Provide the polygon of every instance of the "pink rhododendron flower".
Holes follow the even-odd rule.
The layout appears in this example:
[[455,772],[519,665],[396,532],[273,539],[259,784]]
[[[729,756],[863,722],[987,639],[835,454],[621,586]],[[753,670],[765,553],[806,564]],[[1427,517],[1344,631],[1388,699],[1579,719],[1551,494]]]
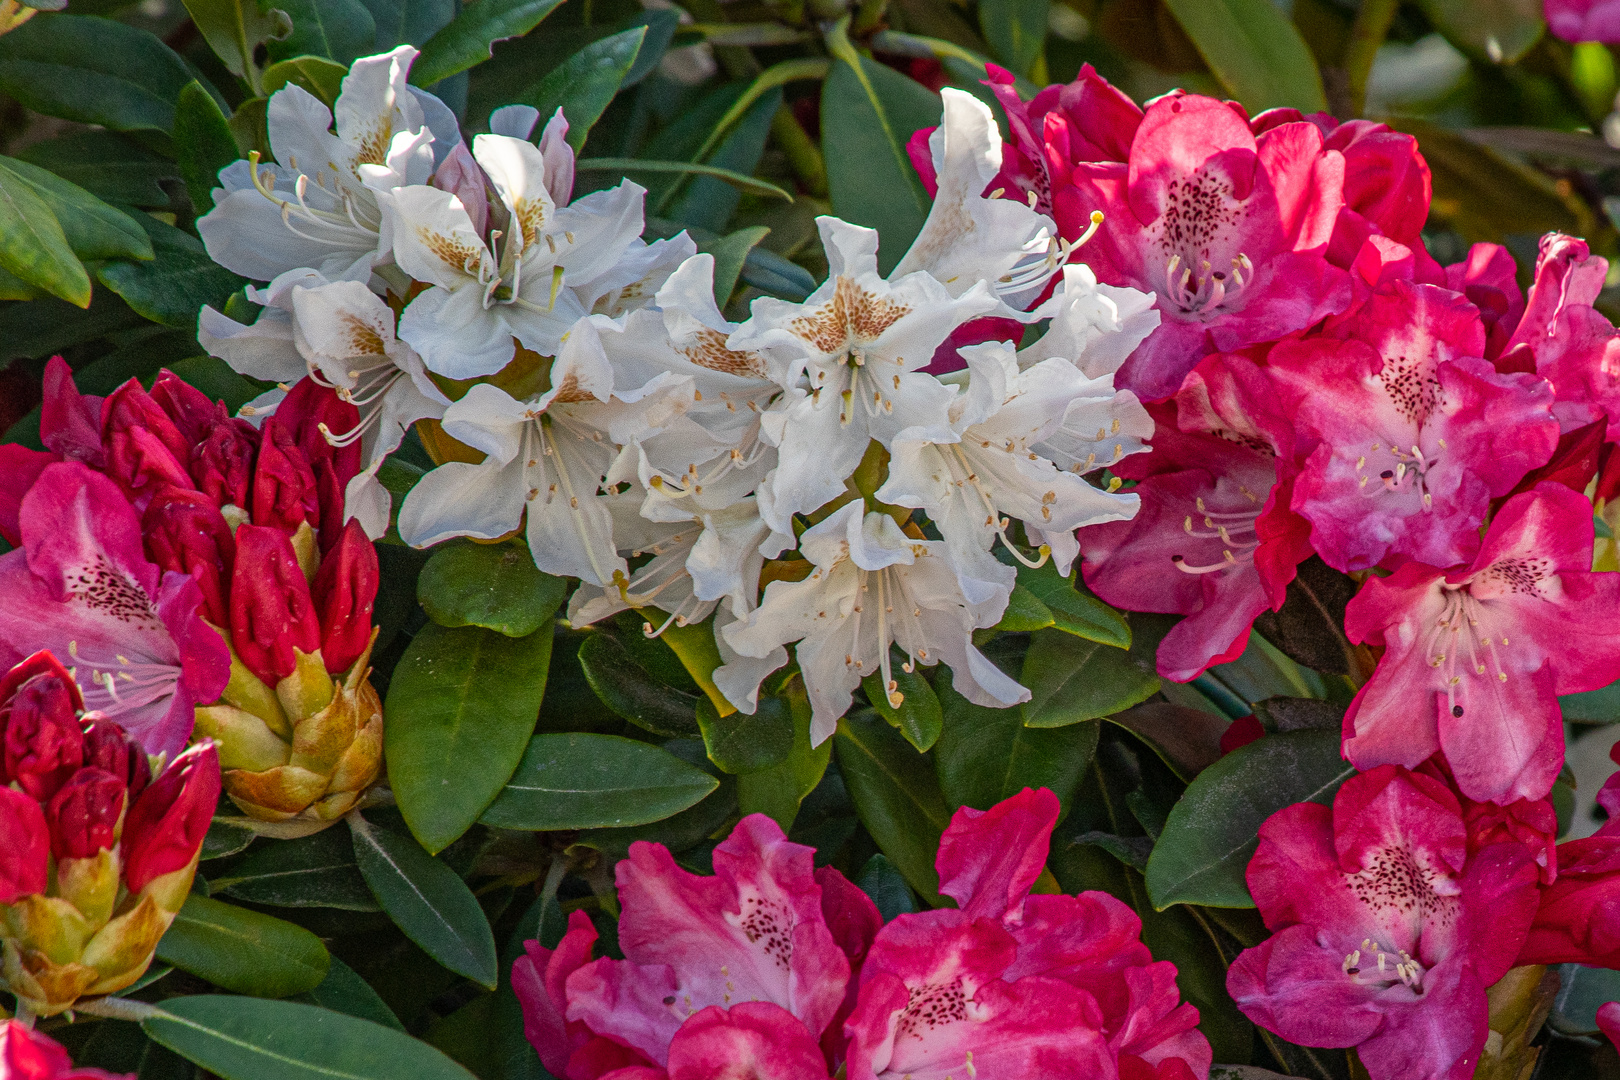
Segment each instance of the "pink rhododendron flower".
[[1385,765],[1351,778],[1340,788],[1331,807],[1305,802],[1282,809],[1265,822],[1246,878],[1272,937],[1241,954],[1229,969],[1227,986],[1238,1006],[1252,1021],[1302,1046],[1353,1047],[1374,1080],[1464,1080],[1472,1076],[1488,1033],[1486,988],[1501,978],[1513,964],[1536,909],[1537,873],[1531,854],[1514,842],[1472,845],[1457,798],[1440,780]]
[[1517,266],[1510,252],[1499,244],[1475,243],[1463,261],[1446,267],[1444,284],[1451,290],[1463,294],[1478,310],[1487,333],[1485,357],[1493,360],[1502,353],[1524,313],[1524,298],[1516,279]]
[[1574,43],[1593,41],[1608,43],[1620,42],[1620,4],[1612,0],[1544,0],[1544,16],[1551,31],[1559,38]]
[[0,665],[8,668],[42,647],[71,664],[87,706],[118,722],[151,753],[178,754],[192,731],[194,706],[217,700],[228,679],[230,660],[225,642],[199,615],[203,594],[187,575],[160,571],[142,552],[139,519],[116,483],[75,461],[49,465],[21,502],[19,520],[23,548],[0,556]]
[[17,1020],[0,1020],[0,1080],[135,1080],[134,1074],[111,1074],[97,1068],[76,1068],[64,1048],[48,1036]]
[[1345,308],[1351,298],[1349,275],[1326,260],[1325,251],[1342,206],[1344,155],[1325,149],[1320,129],[1308,122],[1285,123],[1254,137],[1244,117],[1223,102],[1195,95],[1171,94],[1151,104],[1135,134],[1128,163],[1084,163],[1074,166],[1072,185],[1053,192],[1054,216],[1064,237],[1080,236],[1094,209],[1105,214],[1100,231],[1085,249],[1085,258],[1101,281],[1155,292],[1163,321],[1121,367],[1116,383],[1146,399],[1166,399],[1203,355],[1282,338]]
[[1392,762],[1413,768],[1435,752],[1443,753],[1463,793],[1472,799],[1507,803],[1518,798],[1540,799],[1549,791],[1565,756],[1563,732],[1556,696],[1599,688],[1620,678],[1620,630],[1612,616],[1620,602],[1620,576],[1590,572],[1594,534],[1590,502],[1562,485],[1544,484],[1508,500],[1497,514],[1473,563],[1451,571],[1409,562],[1387,578],[1371,578],[1347,608],[1346,632],[1350,640],[1387,648],[1371,680],[1359,691],[1345,718],[1345,754],[1360,769]]
[[1289,509],[1290,479],[1279,474],[1292,457],[1292,434],[1274,417],[1255,415],[1256,405],[1266,400],[1271,388],[1262,370],[1240,356],[1208,357],[1190,376],[1174,407],[1156,409],[1152,453],[1127,458],[1113,468],[1118,475],[1139,481],[1133,490],[1142,500],[1135,519],[1080,529],[1084,582],[1105,601],[1129,610],[1187,614],[1161,642],[1157,656],[1158,673],[1174,681],[1190,681],[1211,665],[1237,658],[1247,645],[1252,622],[1262,611],[1280,609],[1298,564],[1310,555],[1306,523]]
[[1310,521],[1312,545],[1328,564],[1342,570],[1366,570],[1395,553],[1443,567],[1471,558],[1479,545],[1477,530],[1492,498],[1507,494],[1526,472],[1548,460],[1559,438],[1549,387],[1533,374],[1501,374],[1484,358],[1485,332],[1474,306],[1446,289],[1395,281],[1327,335],[1280,343],[1269,352],[1267,370],[1290,401],[1303,459],[1293,493],[1293,508]]

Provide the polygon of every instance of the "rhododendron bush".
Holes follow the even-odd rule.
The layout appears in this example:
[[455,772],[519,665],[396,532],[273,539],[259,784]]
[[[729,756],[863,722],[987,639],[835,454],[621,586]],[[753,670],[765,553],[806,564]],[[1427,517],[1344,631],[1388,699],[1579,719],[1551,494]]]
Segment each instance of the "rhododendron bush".
[[469,1080],[1555,1080],[1620,1074],[1620,375],[1617,14],[1601,4],[1493,5],[1047,0],[542,0],[154,0],[31,7],[0,3],[0,1080]]

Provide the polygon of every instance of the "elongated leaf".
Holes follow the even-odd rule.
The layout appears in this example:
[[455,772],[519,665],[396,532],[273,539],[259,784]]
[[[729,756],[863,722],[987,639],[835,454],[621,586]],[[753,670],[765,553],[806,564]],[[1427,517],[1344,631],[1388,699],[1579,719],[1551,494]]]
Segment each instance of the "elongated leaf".
[[1020,679],[1031,691],[1031,700],[1023,705],[1024,723],[1033,728],[1053,728],[1111,715],[1144,701],[1159,689],[1158,676],[1142,670],[1129,652],[1050,629],[1034,633]]
[[375,51],[384,52],[406,43],[421,47],[455,18],[459,6],[455,0],[363,0],[372,14],[376,27]]
[[715,256],[714,278],[713,283],[716,303],[723,308],[728,303],[737,281],[750,255],[758,244],[769,234],[770,228],[763,226],[753,226],[736,230],[701,248]]
[[492,932],[476,897],[456,873],[426,851],[411,837],[368,822],[357,812],[348,817],[355,859],[365,880],[384,910],[407,936],[444,967],[494,990],[497,982],[497,954]]
[[434,622],[446,627],[481,626],[514,638],[528,637],[550,621],[564,598],[566,582],[538,570],[526,547],[514,544],[498,545],[469,544],[447,546],[433,553],[422,570],[417,583],[417,598]]
[[[1544,30],[1543,5],[1535,0],[1420,0],[1419,5],[1424,14],[1449,41],[1463,51],[1497,64],[1513,63],[1521,59],[1539,40]],[[1606,112],[1612,103],[1612,93],[1602,107]]]
[[175,164],[126,137],[107,131],[76,131],[58,138],[42,141],[17,151],[19,159],[44,168],[109,202],[139,206],[166,206],[169,200],[160,183],[178,176]]
[[812,710],[801,680],[795,680],[789,687],[786,699],[793,717],[793,745],[787,759],[777,766],[740,775],[737,782],[740,813],[745,815],[756,812],[766,813],[786,832],[791,830],[802,802],[821,782],[831,758],[832,740],[825,740],[818,746],[812,746],[810,736]]
[[120,296],[143,317],[167,325],[194,330],[199,310],[205,303],[221,309],[229,296],[244,285],[245,281],[214,263],[199,240],[148,215],[140,215],[139,223],[150,238],[155,255],[147,261],[111,260],[97,270],[97,280]]
[[1049,0],[981,0],[979,7],[979,22],[985,37],[1005,67],[1018,75],[1029,75],[1044,46],[1050,5]]
[[157,959],[233,992],[268,998],[287,996],[312,990],[326,977],[330,956],[318,937],[300,926],[263,914],[194,894],[189,896],[157,948]]
[[173,125],[174,109],[180,90],[198,76],[183,59],[149,31],[107,19],[58,13],[48,18],[33,19],[0,38],[0,88],[34,111],[119,131],[150,130],[168,133]]
[[223,111],[199,83],[194,81],[182,89],[177,104],[174,132],[177,159],[196,213],[200,215],[213,208],[212,191],[217,184],[219,171],[239,159],[240,153]]
[[267,52],[272,60],[284,60],[306,55],[321,56],[346,65],[358,57],[370,52],[376,37],[376,26],[369,10],[360,0],[276,0],[292,19],[292,31],[285,39],[271,43]]
[[437,852],[463,834],[496,797],[524,754],[544,695],[553,636],[548,627],[519,640],[473,626],[453,629],[430,625],[419,632],[394,670],[387,697],[385,747],[388,775],[401,811],[412,831],[430,852]]
[[889,68],[857,55],[845,38],[841,52],[823,86],[821,105],[822,135],[830,196],[835,214],[846,220],[878,230],[880,235],[879,268],[885,275],[895,266],[920,231],[931,204],[910,162],[905,146],[915,130],[939,124],[942,111],[940,98],[918,83]]
[[[357,973],[340,959],[332,957],[326,978],[310,992],[296,996],[295,1000],[377,1023],[401,1031],[405,1029],[391,1009],[376,991]],[[348,844],[349,840],[340,829],[331,829],[344,843]]]
[[579,662],[586,680],[599,699],[617,715],[652,733],[666,737],[699,737],[701,733],[697,718],[698,697],[670,686],[651,673],[614,633],[600,632],[589,636],[579,649]]
[[873,712],[857,712],[840,719],[834,743],[840,769],[861,821],[886,856],[925,900],[938,907],[948,902],[938,894],[939,880],[933,863],[944,828],[949,824],[951,814],[929,762]]
[[1026,788],[1050,788],[1066,809],[1080,780],[1095,755],[1099,736],[1099,722],[1089,721],[1047,731],[1025,726],[1017,708],[995,709],[972,704],[952,687],[940,688],[943,728],[934,750],[934,762],[942,792],[951,805],[986,809]]
[[1164,0],[1166,4],[1221,83],[1252,112],[1280,106],[1293,106],[1307,113],[1326,109],[1326,100],[1315,59],[1289,17],[1268,0]]
[[1201,772],[1173,808],[1151,856],[1146,873],[1147,885],[1155,907],[1161,910],[1176,903],[1235,908],[1254,906],[1243,875],[1258,842],[1258,828],[1273,812],[1303,800],[1328,804],[1341,783],[1355,772],[1340,756],[1339,732],[1299,731],[1268,736],[1230,753]]
[[1181,780],[1187,782],[1221,757],[1220,740],[1229,725],[1226,721],[1209,713],[1164,702],[1149,702],[1113,715],[1108,719],[1131,732],[1150,746]]
[[1055,625],[1055,618],[1051,609],[1025,586],[1015,584],[1002,617],[995,628],[1003,632],[1027,632],[1046,628]]
[[253,83],[256,78],[255,53],[258,47],[272,41],[286,38],[292,31],[292,22],[287,13],[262,0],[185,0],[185,6],[194,24],[228,71]]
[[490,59],[492,43],[525,35],[560,4],[562,0],[491,0],[487,4],[480,0],[464,7],[458,16],[428,41],[413,66],[410,75],[411,83],[420,86],[428,86]]
[[73,253],[84,260],[121,257],[147,259],[152,257],[153,249],[145,232],[131,216],[111,206],[83,188],[41,167],[14,158],[0,158],[0,166],[29,184],[54,214]]
[[[776,88],[767,92],[751,107],[706,160],[708,165],[740,175],[749,175],[757,169],[776,115],[782,105],[783,90]],[[669,211],[673,218],[689,225],[717,232],[725,229],[741,198],[742,192],[730,178],[699,176],[690,182]],[[784,196],[791,202],[791,195],[783,191],[780,197]]]
[[576,164],[576,172],[609,172],[616,173],[641,172],[687,174],[716,177],[739,188],[758,194],[770,195],[790,202],[794,199],[786,190],[767,181],[722,166],[699,163],[651,160],[635,158],[591,158],[579,160]]
[[663,820],[700,802],[720,785],[714,777],[655,746],[616,736],[570,733],[535,735],[512,778],[482,818],[485,823],[502,828],[544,831],[628,827]]
[[647,32],[647,26],[638,26],[591,43],[559,65],[521,95],[519,101],[537,108],[543,116],[551,116],[560,106],[571,125],[566,140],[577,152],[582,149],[590,130],[620,88],[635,62]]
[[201,861],[221,858],[239,853],[249,847],[258,836],[251,828],[225,822],[216,818],[211,822],[204,839],[200,856]]
[[22,281],[84,308],[90,303],[91,289],[88,273],[73,252],[61,227],[49,206],[33,186],[19,174],[0,165],[0,267]]
[[734,774],[746,773],[779,766],[787,760],[793,748],[793,721],[790,708],[783,699],[761,695],[757,710],[751,715],[736,711],[720,717],[707,698],[699,701],[696,715],[709,758],[723,771]]
[[423,1080],[473,1080],[472,1075],[431,1046],[383,1025],[303,1003],[258,1000],[220,995],[203,995],[165,999],[160,1015],[142,1021],[142,1027],[152,1039],[226,1080]]
[[891,668],[896,692],[901,699],[897,707],[890,701],[888,689],[883,685],[880,673],[868,676],[863,680],[863,687],[872,706],[885,720],[898,729],[919,752],[926,752],[934,746],[942,730],[941,702],[920,670],[906,672],[902,663],[895,662]]
[[380,911],[357,866],[352,845],[341,829],[329,828],[312,836],[265,845],[230,868],[229,873],[209,879],[210,895],[226,895],[258,904],[294,907],[326,907],[357,911]]
[[1129,625],[1120,613],[1088,593],[1080,591],[1049,562],[1039,568],[1019,567],[1018,585],[1029,591],[1051,614],[1053,626],[1067,633],[1119,648],[1129,648],[1132,639]]
[[348,71],[345,66],[324,57],[314,56],[299,56],[276,62],[266,67],[263,76],[264,92],[269,95],[289,84],[296,84],[309,92],[331,107],[341,92],[341,84]]

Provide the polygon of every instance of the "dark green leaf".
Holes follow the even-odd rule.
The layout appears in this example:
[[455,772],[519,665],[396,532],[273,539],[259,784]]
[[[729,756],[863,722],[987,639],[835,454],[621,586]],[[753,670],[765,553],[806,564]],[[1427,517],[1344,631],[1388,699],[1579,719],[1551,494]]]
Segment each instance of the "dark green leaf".
[[371,52],[376,36],[376,26],[369,10],[358,0],[276,0],[292,19],[292,32],[285,38],[268,46],[271,60],[285,60],[307,55],[326,57],[344,65],[350,64],[358,57]]
[[330,107],[334,104],[341,91],[341,84],[348,71],[345,66],[327,58],[316,56],[300,56],[270,64],[264,71],[263,80],[265,94],[271,94],[289,84],[298,85],[318,98]]
[[239,159],[240,153],[224,113],[200,84],[194,81],[182,89],[177,102],[174,129],[176,156],[196,213],[200,215],[213,208],[212,192],[222,169]]
[[156,949],[157,959],[233,992],[261,997],[283,997],[311,990],[326,977],[330,956],[318,937],[299,925],[195,894],[190,895]]
[[389,51],[401,44],[409,43],[419,48],[453,20],[457,13],[458,5],[455,0],[363,0],[373,16],[377,31],[374,49],[378,52]]
[[567,582],[539,571],[525,546],[510,543],[501,545],[473,544],[450,545],[435,551],[421,571],[417,587],[418,600],[431,618],[445,627],[478,626],[516,638],[527,637],[551,621],[564,597]]
[[109,202],[139,206],[166,206],[170,199],[161,186],[162,181],[179,178],[175,164],[126,137],[105,131],[79,131],[28,146],[16,152],[18,158],[44,168]]
[[891,671],[901,701],[898,706],[891,703],[879,672],[863,679],[863,687],[870,702],[879,715],[899,730],[919,752],[928,752],[939,738],[943,724],[939,699],[920,669],[907,673],[902,663],[893,663]]
[[1571,963],[1562,965],[1559,970],[1560,984],[1554,1003],[1554,1013],[1550,1021],[1557,1030],[1570,1034],[1595,1034],[1599,1032],[1596,1016],[1600,1007],[1611,1001],[1620,1000],[1620,972]]
[[630,843],[640,840],[661,843],[674,852],[683,852],[701,843],[735,818],[737,810],[736,780],[719,772],[708,759],[699,740],[682,739],[665,742],[664,750],[708,775],[718,783],[718,788],[690,808],[663,820],[646,825],[588,830],[581,833],[576,842],[578,846],[598,850],[614,860],[625,858]]
[[185,6],[195,26],[230,73],[253,83],[257,77],[255,55],[259,47],[273,40],[285,39],[292,30],[292,23],[288,15],[265,0],[185,0]]
[[[113,293],[102,291],[95,294],[88,310],[51,298],[0,307],[0,361],[21,357],[44,358],[69,346],[124,329],[145,325],[138,314]],[[37,431],[37,416],[32,428]]]
[[1343,632],[1345,607],[1356,592],[1355,581],[1327,566],[1319,556],[1313,556],[1300,565],[1295,580],[1289,584],[1283,607],[1277,611],[1264,611],[1254,622],[1255,629],[1285,654],[1297,662],[1320,672],[1349,674],[1353,649]]
[[942,792],[951,805],[986,809],[1026,788],[1050,788],[1067,809],[1075,789],[1096,751],[1100,725],[1093,721],[1045,731],[1025,726],[1018,708],[998,709],[974,705],[951,687],[940,690],[944,729],[934,750],[934,762]]
[[497,983],[497,956],[492,931],[477,898],[454,871],[423,849],[412,836],[369,823],[356,812],[347,818],[352,836],[354,856],[367,885],[395,924],[412,940],[440,964],[493,990]]
[[1564,719],[1592,723],[1610,723],[1620,720],[1620,681],[1603,688],[1585,693],[1560,696],[1559,701]]
[[579,662],[587,682],[600,700],[617,715],[652,733],[666,737],[694,737],[702,735],[696,714],[699,697],[670,686],[651,673],[614,633],[604,631],[591,634],[579,648]]
[[254,397],[259,395],[262,389],[234,371],[221,359],[210,356],[193,356],[167,365],[173,373],[214,400],[222,401],[229,412],[233,414]]
[[937,907],[948,902],[938,894],[938,876],[933,863],[944,828],[949,824],[951,813],[929,762],[873,712],[855,712],[840,719],[834,740],[839,767],[863,825],[883,852],[925,900]]
[[431,624],[419,631],[392,674],[386,705],[385,755],[390,783],[410,829],[429,851],[438,852],[462,835],[497,796],[527,749],[544,693],[553,637],[549,627],[520,640],[476,627],[446,628]]
[[1004,632],[1028,632],[1054,626],[1055,618],[1052,610],[1024,585],[1015,584],[1002,617],[994,629]]
[[714,777],[653,745],[615,736],[579,733],[535,735],[514,774],[481,820],[499,828],[546,831],[635,826],[662,820],[697,804],[719,786]]
[[756,812],[766,813],[786,832],[791,830],[802,802],[821,782],[831,758],[832,744],[830,738],[813,748],[811,743],[812,710],[800,681],[795,680],[790,686],[787,700],[793,716],[793,746],[788,758],[779,765],[742,774],[737,781],[740,812],[745,815]]
[[1542,16],[1543,7],[1539,0],[1418,0],[1424,14],[1449,41],[1463,51],[1496,64],[1511,64],[1523,58],[1541,37],[1545,26]]
[[227,1080],[473,1080],[472,1075],[429,1045],[385,1026],[318,1007],[294,1002],[263,1001],[219,995],[202,995],[164,1000],[161,1015],[145,1020],[141,1025],[151,1038]]
[[239,853],[251,845],[257,835],[251,828],[232,824],[215,819],[211,822],[204,839],[200,857],[202,861],[220,858]]
[[753,226],[737,230],[710,243],[700,246],[700,250],[710,253],[715,258],[713,289],[716,303],[723,308],[727,304],[748,259],[758,245],[771,232],[766,226]]
[[636,59],[647,31],[646,26],[638,26],[591,43],[556,67],[520,96],[519,102],[537,108],[543,117],[550,117],[560,106],[569,122],[568,142],[577,152],[582,148],[591,128],[619,90]]
[[1031,700],[1023,705],[1024,722],[1033,728],[1053,728],[1110,715],[1144,701],[1159,689],[1158,677],[1141,669],[1129,652],[1051,629],[1034,633],[1019,680],[1031,690]]
[[979,7],[979,21],[986,40],[994,50],[998,59],[1016,75],[1029,76],[1045,44],[1050,0],[981,0]]
[[816,281],[805,269],[776,253],[763,248],[755,248],[749,254],[744,264],[741,276],[744,283],[760,289],[768,294],[800,302],[816,289]]
[[83,260],[123,257],[138,259],[152,258],[152,244],[138,223],[129,215],[104,202],[83,188],[37,165],[11,158],[0,158],[0,166],[29,184],[54,214],[73,253]]
[[491,55],[490,47],[494,42],[525,35],[560,4],[560,0],[479,0],[465,6],[457,17],[438,32],[425,44],[410,73],[411,83],[420,86],[428,86],[488,60]]
[[709,758],[723,771],[734,774],[745,773],[780,765],[787,760],[793,748],[794,728],[792,710],[784,699],[761,695],[757,709],[752,715],[734,711],[722,717],[707,698],[699,700],[696,715]]
[[[589,158],[576,161],[576,172],[606,172],[616,174],[634,173],[691,175],[713,178],[750,193],[773,196],[791,202],[793,197],[780,186],[736,170],[712,164],[635,158]],[[757,227],[739,231],[749,234],[763,228],[764,233],[769,233],[769,228]],[[704,230],[704,226],[682,219],[694,230]]]
[[97,271],[97,280],[120,296],[136,311],[154,322],[194,330],[200,308],[206,304],[221,309],[229,296],[244,285],[244,280],[214,263],[199,240],[144,213],[139,220],[151,241],[156,257],[140,262],[117,260],[103,264]]
[[830,196],[834,212],[845,220],[879,230],[880,239],[879,270],[886,275],[899,261],[921,229],[932,203],[921,185],[905,148],[914,131],[939,124],[942,111],[940,98],[915,81],[850,50],[836,61],[823,86],[821,105],[822,135]]
[[885,923],[890,922],[899,915],[913,913],[916,909],[916,900],[911,888],[895,866],[887,857],[880,853],[870,857],[855,879],[855,884],[869,896],[877,907]]
[[152,130],[166,133],[172,129],[175,103],[182,88],[198,76],[183,59],[149,31],[107,19],[55,13],[31,20],[0,38],[0,88],[34,111],[119,131]]
[[1306,113],[1325,110],[1327,105],[1315,58],[1287,15],[1268,0],[1164,0],[1166,4],[1224,87],[1253,113],[1272,107],[1292,106]]
[[1088,593],[1079,591],[1049,561],[1040,568],[1019,567],[1017,584],[1027,590],[1049,610],[1056,628],[1070,634],[1120,648],[1128,648],[1132,643],[1130,627],[1121,614]]
[[[748,109],[715,150],[704,159],[706,164],[745,175],[751,174],[757,169],[769,135],[773,119],[782,104],[783,92],[781,88],[773,88],[764,94]],[[669,211],[669,216],[688,225],[718,232],[724,230],[741,198],[741,191],[720,178],[699,176],[691,180],[677,202]],[[747,248],[736,254],[735,262],[739,269]]]
[[258,904],[294,907],[326,907],[357,911],[380,910],[357,867],[352,844],[340,828],[329,828],[311,836],[267,844],[234,865],[225,874],[209,879],[209,895],[225,895]]
[[[350,967],[338,958],[332,957],[326,978],[312,990],[293,999],[302,1002],[374,1022],[401,1031],[405,1030],[394,1013],[371,986]],[[340,829],[332,829],[346,843],[350,843]]]
[[1163,702],[1149,702],[1110,716],[1109,720],[1130,731],[1154,750],[1179,779],[1186,783],[1221,756],[1220,741],[1229,723],[1207,712]]
[[0,164],[0,267],[25,283],[43,290],[83,308],[88,306],[91,296],[90,280],[85,268],[73,252],[61,227],[48,204],[33,184],[17,173]]
[[1347,708],[1344,703],[1283,696],[1277,696],[1254,702],[1254,713],[1269,732],[1284,732],[1300,730],[1317,730],[1340,731]]
[[1181,902],[1227,908],[1254,906],[1243,876],[1258,842],[1258,827],[1277,810],[1305,800],[1328,804],[1341,783],[1356,771],[1340,757],[1340,738],[1337,732],[1301,731],[1268,736],[1230,753],[1201,772],[1171,812],[1148,865],[1147,886],[1158,910]]

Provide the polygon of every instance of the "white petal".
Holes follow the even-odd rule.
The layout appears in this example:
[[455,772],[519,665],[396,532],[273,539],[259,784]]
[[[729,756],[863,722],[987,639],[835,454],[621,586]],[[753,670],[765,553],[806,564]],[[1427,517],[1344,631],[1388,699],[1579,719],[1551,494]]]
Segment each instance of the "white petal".
[[401,315],[398,328],[399,335],[415,349],[428,369],[455,379],[469,379],[498,372],[510,362],[515,352],[512,329],[506,319],[508,305],[483,306],[481,290],[473,284],[453,291],[442,287],[431,288],[416,297]]
[[226,361],[235,371],[257,379],[276,382],[294,382],[306,374],[307,366],[294,344],[292,320],[287,313],[273,307],[266,307],[254,324],[244,325],[205,305],[200,311],[198,341],[207,352]]
[[532,423],[529,406],[496,387],[481,383],[475,385],[461,398],[447,408],[442,421],[445,432],[458,440],[486,453],[499,462],[510,462],[519,455],[525,428]]
[[372,470],[368,469],[359,473],[350,480],[345,489],[344,516],[345,522],[351,518],[358,520],[368,537],[373,540],[379,539],[387,532],[392,504],[392,494],[381,484]]
[[498,108],[492,111],[489,117],[489,129],[494,134],[524,140],[530,139],[539,116],[539,111],[532,106],[517,104]]
[[390,214],[394,256],[401,268],[415,279],[448,288],[458,287],[465,283],[477,284],[480,265],[494,266],[494,260],[475,228],[464,206],[453,194],[424,186],[407,186],[385,194],[382,199],[383,212]]
[[400,512],[398,526],[402,540],[414,547],[425,547],[458,535],[491,540],[513,531],[520,522],[524,503],[523,462],[517,459],[503,466],[492,459],[478,465],[452,461],[434,468],[421,478],[406,498]]

